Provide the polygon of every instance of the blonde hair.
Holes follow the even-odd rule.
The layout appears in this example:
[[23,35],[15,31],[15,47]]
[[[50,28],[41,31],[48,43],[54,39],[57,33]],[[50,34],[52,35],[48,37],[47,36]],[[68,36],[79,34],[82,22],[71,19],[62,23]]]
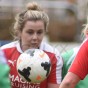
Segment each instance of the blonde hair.
[[30,2],[32,3],[28,3],[26,7],[26,10],[16,15],[18,16],[15,17],[15,21],[13,31],[13,35],[15,36],[13,36],[15,40],[19,40],[19,37],[18,32],[22,32],[22,30],[24,26],[25,22],[29,20],[30,21],[42,20],[44,23],[45,29],[46,31],[49,23],[49,17],[48,16],[39,5],[35,2]]
[[84,27],[82,31],[82,35],[81,33],[83,40],[86,36],[86,34],[88,30],[88,16],[87,19],[87,23],[82,25],[84,26]]

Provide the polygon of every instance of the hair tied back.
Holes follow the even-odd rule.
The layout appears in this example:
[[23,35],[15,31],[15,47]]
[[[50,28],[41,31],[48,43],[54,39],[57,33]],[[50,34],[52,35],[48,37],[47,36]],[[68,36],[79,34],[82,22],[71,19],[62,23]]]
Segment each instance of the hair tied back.
[[35,2],[31,2],[33,3],[28,3],[26,6],[27,10],[35,10],[42,11],[42,10],[39,5]]

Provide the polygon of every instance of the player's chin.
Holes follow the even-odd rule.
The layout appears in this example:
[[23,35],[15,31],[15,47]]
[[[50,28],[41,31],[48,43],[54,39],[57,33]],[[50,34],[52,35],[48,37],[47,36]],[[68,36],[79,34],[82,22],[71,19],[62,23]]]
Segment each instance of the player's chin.
[[40,47],[36,46],[31,46],[30,49],[38,49]]

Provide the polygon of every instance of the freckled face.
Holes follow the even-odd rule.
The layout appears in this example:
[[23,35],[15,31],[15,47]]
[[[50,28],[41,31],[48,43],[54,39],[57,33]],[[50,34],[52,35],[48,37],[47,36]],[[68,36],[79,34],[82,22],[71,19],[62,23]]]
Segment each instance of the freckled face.
[[26,22],[22,31],[20,34],[21,40],[21,47],[23,51],[24,51],[31,48],[38,48],[39,47],[44,36],[45,30],[44,24],[43,21],[39,20],[37,21],[28,21]]

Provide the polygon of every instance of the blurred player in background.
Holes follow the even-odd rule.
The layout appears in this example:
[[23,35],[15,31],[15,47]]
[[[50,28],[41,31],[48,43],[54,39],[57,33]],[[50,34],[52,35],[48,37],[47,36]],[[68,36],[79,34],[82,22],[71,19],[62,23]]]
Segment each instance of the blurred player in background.
[[[87,40],[88,36],[88,24],[86,24],[85,28],[84,28],[82,33],[84,38],[83,44],[80,46],[74,48],[64,53],[62,53],[63,60],[64,60],[63,70],[62,73],[63,71],[62,76],[63,78],[64,80],[61,85],[60,88],[87,88],[88,86],[88,78],[87,73],[88,75],[88,68],[87,70],[88,66],[88,65],[86,65],[85,61],[88,62],[84,59],[88,59],[88,56],[86,52],[85,52],[87,48],[86,46],[88,46],[88,45],[85,46],[86,42],[87,44],[88,39]],[[68,70],[72,62],[73,62],[73,64],[70,69],[68,72]],[[66,78],[65,76],[66,74],[67,74]],[[85,70],[86,72],[84,75]],[[81,80],[82,79],[84,80]],[[65,79],[64,78],[65,77]]]
[[7,66],[7,62],[3,52],[0,50],[0,88],[11,88],[9,76],[9,69],[10,71],[8,64]]
[[[10,72],[10,76],[12,87],[13,88],[59,88],[60,82],[61,84],[62,75],[61,75],[63,63],[62,59],[58,51],[48,44],[47,44],[42,41],[45,34],[46,33],[49,21],[48,15],[46,14],[36,2],[31,2],[33,3],[28,3],[27,8],[18,14],[17,15],[15,19],[15,22],[13,30],[14,36],[15,41],[5,45],[0,48],[4,51],[4,52],[8,61],[8,63],[11,69]],[[20,54],[24,52],[24,51],[28,49],[32,49],[32,48],[34,49],[35,48],[43,50],[48,55],[50,59],[51,63],[52,66],[51,71],[47,79],[42,82],[38,84],[34,83],[34,84],[23,81],[22,78],[20,78],[17,72],[16,65],[17,60]]]

